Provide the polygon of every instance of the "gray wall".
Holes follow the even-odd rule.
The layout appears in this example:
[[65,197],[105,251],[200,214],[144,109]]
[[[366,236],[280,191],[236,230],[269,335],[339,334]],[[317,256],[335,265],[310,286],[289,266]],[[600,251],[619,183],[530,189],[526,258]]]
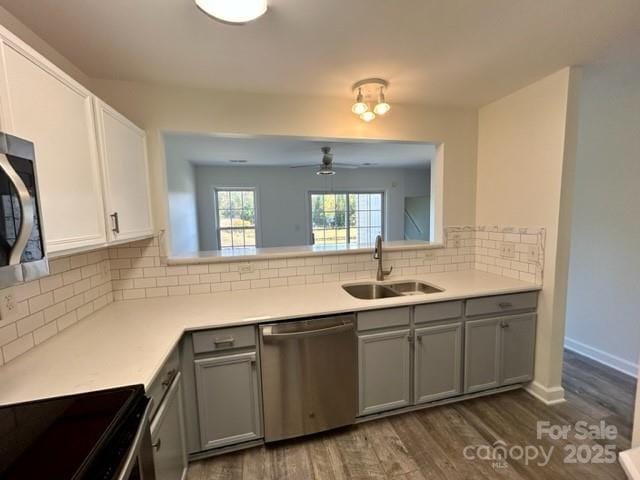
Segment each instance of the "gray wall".
[[628,47],[610,52],[603,61],[585,67],[581,93],[577,160],[567,312],[566,339],[567,345],[632,373],[637,367],[640,351],[640,204],[638,197],[640,178],[640,56],[636,47],[640,42],[638,37],[634,42],[627,42]]
[[188,252],[195,252],[199,250],[197,209],[196,198],[196,185],[193,165],[187,161],[177,157],[175,153],[171,150],[170,145],[166,145],[165,153],[167,165],[167,179],[171,253],[176,254]]
[[385,216],[387,240],[397,240],[403,237],[403,214],[404,196],[429,195],[430,177],[428,169],[394,169],[382,168],[340,169],[336,175],[329,177],[317,176],[313,168],[292,169],[287,167],[211,166],[197,166],[195,170],[198,211],[200,250],[218,250],[215,226],[215,213],[213,203],[213,187],[257,187],[260,229],[263,247],[304,245],[309,243],[308,202],[307,192],[311,190],[373,190],[384,191],[387,209]]

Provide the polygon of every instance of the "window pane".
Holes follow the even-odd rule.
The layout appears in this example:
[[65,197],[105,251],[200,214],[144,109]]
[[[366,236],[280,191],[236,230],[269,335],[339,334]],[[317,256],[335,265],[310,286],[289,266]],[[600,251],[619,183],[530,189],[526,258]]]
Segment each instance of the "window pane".
[[221,230],[220,233],[220,247],[221,249],[228,248],[233,248],[232,235],[230,230]]
[[381,234],[382,226],[382,213],[383,193],[362,193],[352,192],[342,193],[327,192],[325,193],[315,193],[310,196],[311,208],[311,227],[314,234],[314,240],[316,244],[336,245],[350,243],[354,243],[358,245],[372,245],[376,235]]
[[252,190],[220,190],[216,192],[217,204],[217,223],[219,231],[220,241],[220,248],[233,248],[256,247],[256,235],[255,192]]

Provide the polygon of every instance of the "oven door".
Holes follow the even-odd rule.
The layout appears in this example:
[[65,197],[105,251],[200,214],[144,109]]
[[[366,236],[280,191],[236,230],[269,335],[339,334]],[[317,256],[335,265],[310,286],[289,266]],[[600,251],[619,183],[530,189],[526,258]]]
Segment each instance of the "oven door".
[[33,143],[0,132],[0,288],[37,278],[48,273],[48,269],[41,227],[34,160],[35,160]]

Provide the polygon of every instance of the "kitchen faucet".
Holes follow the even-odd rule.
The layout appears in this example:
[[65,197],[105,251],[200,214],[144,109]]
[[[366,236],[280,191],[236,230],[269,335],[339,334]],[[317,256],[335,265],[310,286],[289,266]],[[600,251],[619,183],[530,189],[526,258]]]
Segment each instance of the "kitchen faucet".
[[381,234],[376,236],[374,251],[373,255],[373,259],[378,260],[378,265],[376,277],[376,281],[383,281],[386,276],[391,274],[393,269],[392,265],[388,271],[383,270],[382,240]]

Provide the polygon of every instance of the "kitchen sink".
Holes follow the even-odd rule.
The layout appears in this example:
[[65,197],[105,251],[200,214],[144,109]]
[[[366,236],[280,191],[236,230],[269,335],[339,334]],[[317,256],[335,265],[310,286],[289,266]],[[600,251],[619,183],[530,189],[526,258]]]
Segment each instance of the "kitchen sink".
[[389,298],[401,296],[427,294],[442,292],[444,290],[427,283],[415,281],[400,281],[402,282],[384,283],[365,283],[344,285],[343,289],[352,296],[359,299],[365,299],[370,300],[384,298]]
[[359,299],[375,299],[397,297],[402,295],[402,294],[382,285],[378,284],[369,283],[367,284],[356,284],[343,286],[343,289],[352,296]]
[[400,282],[396,283],[386,284],[386,286],[404,295],[423,294],[438,293],[443,291],[443,290],[432,285],[423,282],[413,281],[408,281],[406,282]]

